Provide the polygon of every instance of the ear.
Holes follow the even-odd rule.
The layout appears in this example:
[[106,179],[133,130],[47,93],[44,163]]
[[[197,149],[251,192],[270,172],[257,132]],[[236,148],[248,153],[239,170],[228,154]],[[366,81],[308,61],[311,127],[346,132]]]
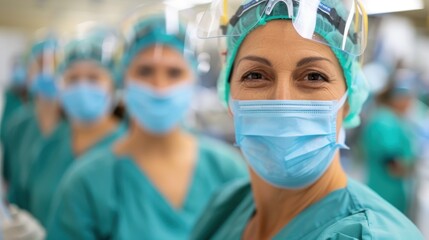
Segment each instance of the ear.
[[228,104],[228,114],[232,119],[233,115],[233,114],[230,106]]
[[350,111],[350,106],[348,101],[347,99],[343,107],[343,113],[342,111],[343,117],[343,119],[345,119],[349,113]]

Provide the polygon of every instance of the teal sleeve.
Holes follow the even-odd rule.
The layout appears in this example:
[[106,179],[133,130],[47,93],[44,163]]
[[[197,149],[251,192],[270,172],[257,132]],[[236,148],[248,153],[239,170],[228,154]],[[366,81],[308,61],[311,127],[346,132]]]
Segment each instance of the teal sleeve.
[[227,160],[225,165],[223,166],[224,168],[225,179],[233,180],[239,178],[247,178],[248,176],[248,171],[246,166],[245,161],[239,151],[231,147],[230,149],[226,150],[224,150],[225,158]]
[[369,124],[369,125],[365,131],[364,136],[364,145],[366,146],[367,154],[373,159],[379,159],[380,161],[384,161],[397,159],[401,160],[408,157],[404,150],[404,145],[407,140],[401,135],[400,130],[400,126],[394,121],[388,121],[388,119],[379,119]]
[[216,233],[223,225],[226,220],[230,215],[242,201],[246,199],[251,192],[250,188],[250,184],[248,179],[238,179],[240,180],[233,181],[222,189],[215,193],[209,202],[202,215],[198,220],[196,224],[193,229],[190,239],[194,240],[207,239],[212,239]]
[[416,227],[407,219],[402,216],[401,217],[399,212],[392,212],[383,214],[382,212],[374,212],[370,210],[366,210],[354,214],[348,217],[342,219],[325,229],[318,239],[323,240],[393,240],[410,239],[423,240],[422,236]]
[[328,240],[360,240],[369,239],[367,240],[373,239],[370,231],[367,217],[365,212],[361,212],[342,219],[334,224],[330,226],[321,234],[319,239]]
[[222,178],[226,182],[240,178],[248,178],[248,171],[244,160],[238,149],[234,148],[231,146],[222,142],[212,139],[205,138],[200,140],[202,145],[204,145],[203,149],[207,149],[206,154],[206,158],[212,159],[213,162],[217,162],[218,172],[222,173]]
[[47,230],[47,240],[56,240],[60,239],[65,240],[73,240],[77,239],[84,240],[88,240],[97,239],[94,233],[94,219],[92,206],[89,201],[88,190],[85,185],[85,182],[81,179],[74,176],[72,171],[68,176],[64,178],[55,197],[55,198],[52,208]]
[[115,196],[114,171],[117,160],[109,153],[100,148],[99,151],[94,151],[79,158],[67,172],[61,183],[58,191],[54,197],[54,201],[51,207],[47,230],[48,235],[46,240],[72,240],[76,239],[83,240],[108,239],[115,227],[116,207],[117,200]]

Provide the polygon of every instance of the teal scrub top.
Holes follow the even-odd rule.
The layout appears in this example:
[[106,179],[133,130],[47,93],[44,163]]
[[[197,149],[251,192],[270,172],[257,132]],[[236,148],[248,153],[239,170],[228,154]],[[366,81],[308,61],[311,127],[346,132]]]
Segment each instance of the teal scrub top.
[[247,171],[244,162],[238,152],[231,147],[212,139],[199,137],[198,157],[193,175],[183,206],[179,209],[172,206],[155,187],[144,173],[131,158],[118,156],[110,151],[99,151],[84,159],[73,169],[63,181],[58,193],[47,231],[49,240],[63,239],[61,240],[124,239],[130,240],[137,239],[188,239],[192,228],[214,192],[227,183],[235,179],[247,178]]
[[[424,238],[417,228],[401,213],[368,188],[349,178],[347,187],[333,192],[304,210],[280,231],[273,239],[278,240],[284,239],[293,240],[350,240],[354,239],[383,240],[408,239],[419,240]],[[198,221],[191,238],[195,240],[236,240],[241,239],[245,228],[255,211],[255,206],[249,181],[236,181],[219,193],[211,201],[203,216]]]
[[7,124],[13,115],[13,113],[23,105],[23,102],[17,94],[12,90],[7,90],[4,94],[4,104],[3,111],[1,117],[1,119],[2,117],[0,130],[1,134],[0,134],[2,142],[4,142],[4,138],[3,138],[6,127]]
[[[71,126],[68,122],[66,129],[66,133],[56,135],[56,136],[49,139],[41,148],[38,153],[38,155],[31,167],[26,186],[28,201],[29,211],[33,216],[37,218],[42,225],[46,226],[49,214],[49,210],[52,204],[54,195],[58,188],[60,182],[66,172],[75,160],[78,157],[73,153],[72,138],[72,133]],[[109,147],[113,142],[124,134],[126,129],[125,125],[121,124],[115,130],[107,135],[102,139],[88,149],[86,152],[92,151],[99,148],[103,149]]]
[[23,115],[21,114],[16,114],[16,112],[22,112],[23,104],[22,100],[18,96],[18,95],[11,90],[7,90],[4,95],[4,104],[3,111],[1,116],[0,131],[0,138],[3,148],[3,176],[7,182],[9,179],[9,171],[8,173],[10,163],[8,157],[9,152],[7,152],[10,145],[14,144],[10,142],[16,140],[16,138],[14,139],[9,130],[12,126],[17,125],[17,121],[20,121],[20,118],[17,119],[15,115]]
[[9,183],[13,174],[12,171],[13,166],[12,165],[13,161],[10,159],[14,159],[21,141],[22,141],[24,133],[25,133],[29,122],[31,121],[33,114],[32,104],[27,104],[20,107],[10,116],[8,117],[9,119],[7,123],[2,122],[2,131],[1,135],[3,148],[3,176],[5,180]]
[[40,128],[34,107],[32,104],[27,104],[17,111],[12,120],[8,125],[8,130],[7,135],[9,140],[5,149],[5,175],[7,172],[8,190],[8,200],[22,208],[28,210],[28,204],[27,197],[25,194],[25,188],[30,168],[42,145],[52,136],[59,135],[64,132],[65,124],[61,121],[58,123],[53,132],[48,135],[43,134]]
[[407,213],[411,199],[412,194],[411,189],[411,183],[410,179],[393,176],[389,172],[387,164],[389,160],[399,160],[404,166],[412,166],[416,159],[417,150],[415,148],[412,129],[407,123],[388,108],[381,108],[371,117],[366,126],[363,133],[362,145],[365,150],[365,156],[368,168],[368,186],[376,192],[382,197],[397,208],[403,213]]

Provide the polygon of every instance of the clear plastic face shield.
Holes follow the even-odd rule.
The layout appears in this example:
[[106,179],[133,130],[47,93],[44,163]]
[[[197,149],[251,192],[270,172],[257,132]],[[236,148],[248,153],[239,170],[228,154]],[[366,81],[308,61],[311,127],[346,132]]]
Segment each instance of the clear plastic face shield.
[[[366,47],[367,33],[367,15],[359,0],[340,0],[336,1],[328,0],[256,0],[246,1],[241,4],[236,4],[235,1],[221,0],[214,0],[209,8],[204,14],[198,26],[198,36],[201,38],[209,38],[239,36],[245,34],[273,14],[277,16],[281,14],[283,18],[291,19],[295,30],[304,38],[325,44],[342,51],[355,56],[361,55],[364,51]],[[339,2],[335,6],[331,6],[333,2]],[[327,40],[326,37],[332,35],[331,39]],[[280,9],[279,10],[279,5],[283,5]]]
[[124,79],[132,79],[136,80],[146,78],[142,72],[146,71],[146,77],[149,78],[149,72],[164,72],[163,77],[173,77],[175,71],[179,81],[193,80],[196,79],[195,73],[196,65],[195,50],[196,52],[196,31],[190,17],[195,15],[192,9],[179,9],[172,5],[164,3],[158,4],[145,4],[140,6],[127,15],[122,22],[122,26],[125,45],[121,64],[121,68]]
[[117,34],[114,30],[103,25],[95,24],[94,24],[83,29],[79,28],[75,36],[65,45],[62,60],[60,66],[60,72],[63,74],[61,83],[68,85],[83,81],[91,83],[101,84],[104,82],[113,82],[115,77],[113,71],[118,53],[119,45],[119,39]]
[[40,74],[45,75],[54,76],[56,69],[58,65],[59,51],[58,43],[52,39],[44,40],[35,44],[31,56],[29,64],[29,78],[31,79]]
[[27,78],[27,73],[26,64],[24,56],[20,55],[17,55],[13,60],[11,70],[11,85],[14,87],[21,87],[25,86]]
[[58,65],[60,53],[60,48],[59,39],[55,35],[50,32],[46,32],[45,28],[36,32],[36,39],[32,45],[28,64],[28,68],[27,85],[30,91],[38,95],[40,94],[46,96],[53,97],[55,94],[55,83],[56,73]]

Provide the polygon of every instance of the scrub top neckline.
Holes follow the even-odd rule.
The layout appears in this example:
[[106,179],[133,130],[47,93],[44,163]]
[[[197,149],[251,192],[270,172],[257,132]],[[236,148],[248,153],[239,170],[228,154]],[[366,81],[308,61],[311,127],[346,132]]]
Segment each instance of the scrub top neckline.
[[73,136],[72,123],[68,121],[67,122],[67,131],[69,131],[71,137],[67,138],[69,149],[70,152],[73,157],[73,159],[79,159],[79,157],[83,156],[87,153],[94,149],[95,149],[100,146],[103,146],[105,142],[110,140],[111,138],[119,133],[120,133],[126,128],[126,124],[119,122],[117,126],[111,131],[107,133],[101,137],[91,145],[87,147],[84,151],[79,154],[76,153],[74,149],[73,142]]
[[[336,199],[341,202],[339,195],[344,194],[344,190],[345,191],[349,192],[349,186],[355,184],[354,180],[348,178],[346,187],[342,188],[336,190],[331,192],[317,202],[311,205],[306,208],[296,216],[286,225],[278,232],[274,235],[273,239],[283,239],[282,236],[294,236],[290,239],[301,239],[311,232],[314,231],[316,223],[308,224],[301,224],[303,216],[315,209],[319,208],[326,203]],[[240,226],[240,222],[244,222],[241,227],[240,231],[240,237],[241,239],[247,226],[249,222],[256,212],[256,209],[253,197],[253,194],[251,190],[248,198],[252,200],[251,201],[250,206],[243,211],[247,211],[241,217],[236,220],[238,222],[235,226]],[[322,215],[324,219],[318,219],[317,223],[326,223],[338,217],[338,212],[330,212],[324,215]],[[292,234],[291,230],[300,228],[300,234]],[[245,200],[237,207],[241,207],[246,204]],[[354,207],[360,208],[360,206],[356,206]]]
[[[118,156],[118,161],[123,161],[129,164],[135,173],[145,181],[148,183],[149,191],[153,193],[156,198],[165,204],[168,208],[174,212],[178,213],[182,213],[189,209],[190,205],[190,201],[195,193],[196,186],[196,181],[200,172],[201,166],[202,164],[200,160],[202,156],[202,150],[199,143],[199,140],[197,140],[197,149],[196,160],[193,169],[191,178],[187,187],[186,193],[181,206],[178,208],[172,205],[170,201],[161,193],[151,180],[145,173],[137,164],[133,157],[126,155],[122,155]],[[113,150],[111,151],[114,155]]]

